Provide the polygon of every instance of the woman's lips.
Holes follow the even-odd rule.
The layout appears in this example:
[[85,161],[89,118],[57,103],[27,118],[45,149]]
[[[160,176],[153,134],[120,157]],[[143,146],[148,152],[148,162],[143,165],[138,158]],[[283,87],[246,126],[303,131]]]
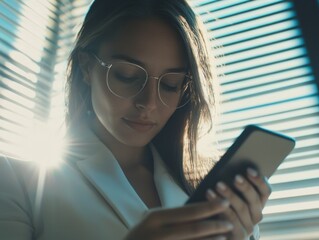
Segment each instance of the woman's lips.
[[140,132],[144,132],[148,131],[154,127],[157,124],[151,121],[139,120],[134,120],[123,118],[123,121],[130,127],[135,130]]

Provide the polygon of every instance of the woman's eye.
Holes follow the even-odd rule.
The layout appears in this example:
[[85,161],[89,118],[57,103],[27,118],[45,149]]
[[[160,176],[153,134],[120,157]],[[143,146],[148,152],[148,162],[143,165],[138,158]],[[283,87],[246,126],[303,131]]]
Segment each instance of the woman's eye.
[[170,92],[178,92],[179,89],[178,86],[173,86],[163,82],[162,81],[160,85],[163,90]]
[[131,83],[136,82],[134,81],[139,81],[140,79],[140,77],[136,75],[128,75],[121,73],[118,73],[114,74],[114,77],[118,80],[122,82]]
[[185,74],[175,73],[167,73],[161,78],[160,83],[160,88],[164,91],[168,92],[172,92],[177,93],[181,91],[183,83],[185,79]]

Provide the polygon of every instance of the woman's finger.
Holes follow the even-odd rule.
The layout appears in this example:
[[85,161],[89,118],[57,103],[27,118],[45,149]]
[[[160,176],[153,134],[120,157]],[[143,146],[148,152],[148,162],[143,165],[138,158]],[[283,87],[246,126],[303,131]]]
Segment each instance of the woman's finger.
[[213,216],[218,214],[226,210],[229,206],[229,201],[227,200],[216,199],[215,201],[210,201],[186,205],[182,207],[168,209],[164,209],[152,211],[148,214],[147,221],[149,224],[160,225],[165,225],[174,224],[192,221],[206,219]]
[[196,221],[187,223],[179,224],[173,224],[165,227],[161,229],[157,236],[161,239],[169,240],[173,240],[180,239],[178,240],[187,239],[198,239],[207,238],[210,236],[225,234],[229,232],[233,229],[233,225],[229,221],[221,220],[204,220],[202,221]]
[[253,224],[254,225],[261,221],[262,219],[262,202],[261,197],[253,185],[242,176],[240,175],[236,175],[235,177],[234,186],[235,186],[237,190],[239,190],[244,198],[248,206],[248,209],[250,213],[251,220]]
[[237,214],[233,209],[230,208],[221,214],[220,219],[230,221],[233,225],[234,226],[233,230],[229,232],[225,235],[227,240],[232,240],[247,239],[247,238],[251,233],[248,232],[242,224]]
[[226,185],[226,184],[222,182],[218,182],[216,186],[217,186],[217,190],[220,195],[225,198],[229,200],[231,206],[238,217],[242,225],[246,230],[250,234],[253,230],[254,223],[252,221],[250,213],[250,209],[248,207],[247,203],[243,200],[227,186]]
[[199,240],[227,240],[226,236],[217,236],[215,237],[203,238]]
[[249,168],[247,170],[247,177],[249,181],[253,184],[258,191],[259,192],[262,205],[262,207],[263,209],[271,193],[272,192],[271,187],[266,177],[261,176],[255,169]]

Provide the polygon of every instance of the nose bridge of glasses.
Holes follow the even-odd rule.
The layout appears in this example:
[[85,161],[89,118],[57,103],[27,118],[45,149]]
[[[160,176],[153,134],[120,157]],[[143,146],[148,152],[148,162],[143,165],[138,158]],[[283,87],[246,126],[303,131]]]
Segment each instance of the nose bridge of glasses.
[[156,80],[159,80],[160,78],[161,77],[152,76],[148,76],[148,78],[152,78]]
[[159,99],[161,98],[158,95],[158,83],[159,77],[152,76],[148,76],[148,79],[150,79],[152,78],[158,81],[146,81],[146,82],[140,94],[141,96],[142,94],[145,99],[146,97],[148,101],[152,100],[155,101],[157,97]]

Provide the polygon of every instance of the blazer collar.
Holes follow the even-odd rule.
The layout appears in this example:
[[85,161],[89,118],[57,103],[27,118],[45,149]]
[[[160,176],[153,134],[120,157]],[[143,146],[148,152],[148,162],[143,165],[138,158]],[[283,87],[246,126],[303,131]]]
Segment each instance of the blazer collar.
[[[81,129],[76,136],[72,140],[74,147],[71,147],[72,153],[76,153],[69,159],[77,166],[79,170],[97,190],[103,197],[126,226],[130,228],[137,224],[143,217],[148,209],[129,182],[117,161],[111,152],[95,135],[91,130],[86,127]],[[173,207],[182,205],[187,199],[187,195],[175,182],[168,172],[164,163],[160,157],[154,146],[151,146],[154,162],[154,181],[163,207]]]
[[180,206],[185,203],[188,198],[188,196],[178,185],[170,174],[165,164],[161,158],[159,154],[153,145],[151,145],[152,153],[153,153],[154,165],[154,177],[155,185],[157,189],[162,205],[162,207],[175,207]]

